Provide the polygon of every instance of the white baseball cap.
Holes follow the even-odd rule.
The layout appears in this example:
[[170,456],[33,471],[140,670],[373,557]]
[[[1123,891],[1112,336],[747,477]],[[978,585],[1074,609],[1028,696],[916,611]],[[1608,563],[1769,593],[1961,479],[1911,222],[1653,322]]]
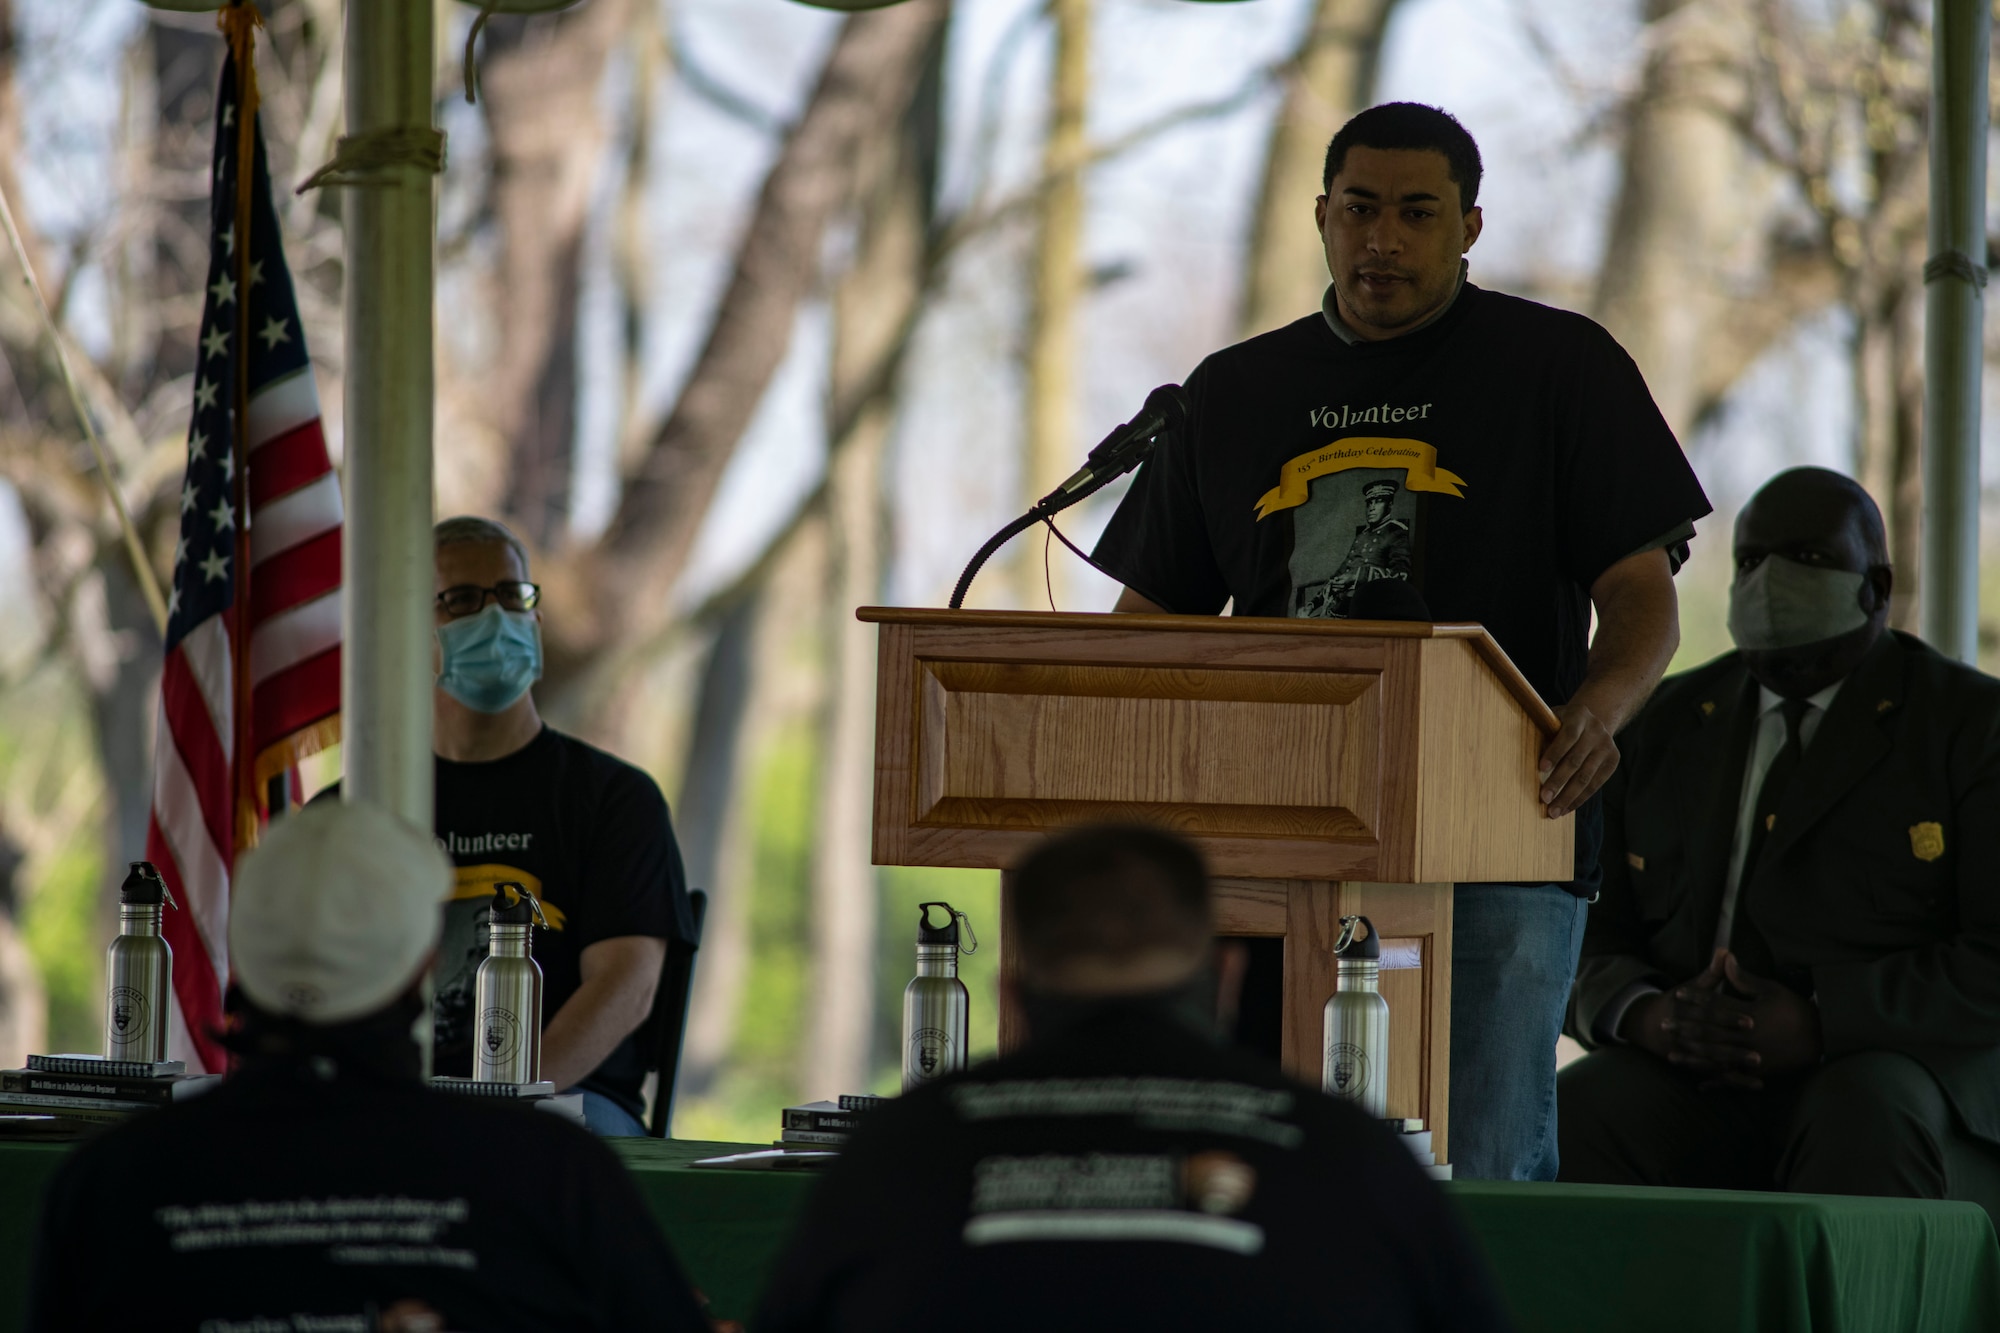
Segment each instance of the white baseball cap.
[[228,927],[231,961],[237,983],[259,1009],[317,1024],[338,1024],[372,1014],[402,994],[411,984],[439,941],[443,904],[453,885],[452,865],[431,839],[400,819],[372,806],[322,801],[283,817],[239,864]]

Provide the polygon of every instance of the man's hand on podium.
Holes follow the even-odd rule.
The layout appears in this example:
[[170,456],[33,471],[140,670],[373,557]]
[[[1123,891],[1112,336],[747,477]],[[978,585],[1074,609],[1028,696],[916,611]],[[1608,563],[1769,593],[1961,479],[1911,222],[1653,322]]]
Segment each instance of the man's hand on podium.
[[1554,708],[1561,727],[1544,748],[1539,766],[1540,796],[1551,819],[1574,811],[1599,790],[1617,768],[1618,752],[1614,736],[1644,703],[1660,680],[1679,643],[1677,603],[1671,566],[1664,549],[1649,549],[1614,563],[1594,580],[1589,592],[1598,622],[1591,644],[1584,680],[1567,702]]
[[1612,731],[1591,707],[1580,691],[1578,697],[1554,709],[1562,727],[1546,744],[1540,762],[1541,799],[1550,818],[1559,818],[1575,809],[1602,787],[1618,766],[1619,754]]

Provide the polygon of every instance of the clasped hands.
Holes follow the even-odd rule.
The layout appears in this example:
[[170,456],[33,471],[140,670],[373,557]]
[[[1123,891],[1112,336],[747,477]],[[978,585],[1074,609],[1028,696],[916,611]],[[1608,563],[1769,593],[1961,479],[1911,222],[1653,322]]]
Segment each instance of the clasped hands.
[[1620,1022],[1618,1036],[1697,1076],[1704,1090],[1717,1087],[1755,1091],[1763,1089],[1765,1080],[1796,1073],[1819,1063],[1823,1048],[1818,1009],[1809,999],[1775,981],[1746,971],[1728,949],[1717,949],[1706,971],[1677,987],[1642,997],[1629,1007]]

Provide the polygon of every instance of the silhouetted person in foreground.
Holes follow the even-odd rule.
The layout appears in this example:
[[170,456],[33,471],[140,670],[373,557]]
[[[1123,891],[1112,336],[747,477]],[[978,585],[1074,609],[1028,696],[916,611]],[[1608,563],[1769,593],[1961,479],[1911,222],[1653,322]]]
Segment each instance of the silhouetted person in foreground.
[[1218,965],[1207,879],[1196,852],[1175,838],[1146,828],[1102,827],[1051,839],[1018,867],[1012,933],[1029,1038],[1018,1053],[924,1087],[873,1111],[818,1189],[776,1270],[754,1329],[767,1333],[819,1330],[1260,1330],[1486,1330],[1506,1327],[1480,1258],[1436,1187],[1388,1129],[1218,1040],[1218,996],[1240,978],[1240,953]]
[[27,1325],[38,1333],[346,1328],[376,1333],[515,1330],[690,1331],[709,1327],[625,1168],[585,1131],[522,1105],[430,1091],[421,1083],[413,1027],[426,1016],[420,981],[435,953],[452,868],[428,836],[370,807],[321,803],[283,819],[242,863],[233,894],[228,940],[245,1024],[231,1039],[243,1063],[217,1090],[139,1116],[79,1148],[53,1179],[44,1201]]

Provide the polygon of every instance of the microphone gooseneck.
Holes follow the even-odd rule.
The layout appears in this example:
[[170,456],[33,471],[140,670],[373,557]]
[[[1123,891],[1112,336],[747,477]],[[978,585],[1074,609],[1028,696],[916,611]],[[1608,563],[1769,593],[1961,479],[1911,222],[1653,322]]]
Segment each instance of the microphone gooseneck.
[[965,567],[950,599],[950,609],[960,609],[974,577],[992,554],[1019,533],[1084,500],[1146,460],[1162,440],[1184,428],[1189,409],[1185,392],[1177,383],[1156,387],[1135,417],[1112,431],[1091,450],[1082,468],[987,540]]

